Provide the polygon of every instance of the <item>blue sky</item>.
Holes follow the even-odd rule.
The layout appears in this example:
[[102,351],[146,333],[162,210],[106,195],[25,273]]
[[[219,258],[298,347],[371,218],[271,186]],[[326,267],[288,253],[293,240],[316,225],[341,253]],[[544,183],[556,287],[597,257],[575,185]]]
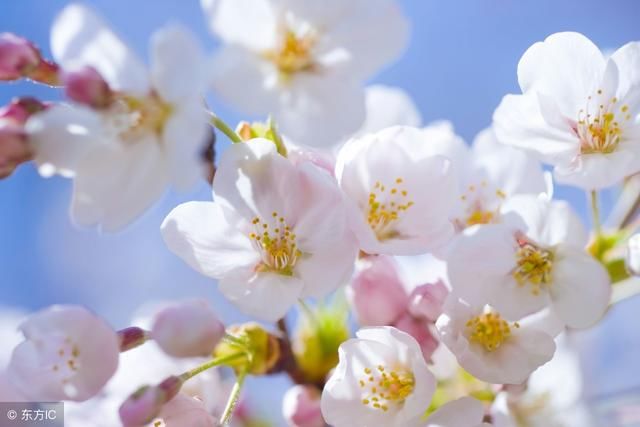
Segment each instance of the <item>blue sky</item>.
[[[208,297],[226,320],[237,321],[245,319],[221,299],[212,282],[193,272],[165,249],[159,234],[159,224],[172,207],[183,201],[211,198],[206,183],[189,194],[169,193],[150,211],[128,229],[116,235],[101,235],[92,230],[79,230],[70,225],[67,212],[72,183],[60,178],[45,180],[39,177],[31,165],[21,168],[11,179],[0,182],[0,303],[34,309],[53,303],[83,303],[107,317],[117,327],[123,326],[140,303],[150,298],[160,299],[191,295]],[[412,40],[406,55],[375,78],[374,82],[402,87],[411,93],[425,120],[449,119],[464,138],[470,141],[477,132],[490,124],[492,112],[504,94],[517,91],[516,64],[528,46],[554,32],[570,30],[582,32],[604,49],[614,48],[632,40],[640,40],[640,2],[633,0],[592,1],[588,0],[405,0],[400,2],[413,24]],[[95,0],[84,3],[94,6],[133,47],[142,56],[146,58],[148,37],[162,24],[173,21],[182,22],[195,32],[208,50],[213,51],[217,44],[208,32],[197,0]],[[0,3],[0,30],[14,32],[33,40],[47,53],[49,28],[55,14],[69,1],[63,0],[5,0]],[[14,96],[31,95],[55,100],[60,95],[53,90],[24,83],[0,85],[0,103],[5,104]],[[561,189],[556,194],[571,201],[584,215],[585,197],[577,190]],[[609,335],[625,317],[630,309],[616,311],[604,327]],[[214,96],[211,103],[220,116],[233,123],[241,117],[216,102]],[[616,336],[614,349],[629,349],[630,343],[626,336]],[[625,378],[618,378],[618,388],[636,386]],[[606,369],[599,380],[606,382]]]

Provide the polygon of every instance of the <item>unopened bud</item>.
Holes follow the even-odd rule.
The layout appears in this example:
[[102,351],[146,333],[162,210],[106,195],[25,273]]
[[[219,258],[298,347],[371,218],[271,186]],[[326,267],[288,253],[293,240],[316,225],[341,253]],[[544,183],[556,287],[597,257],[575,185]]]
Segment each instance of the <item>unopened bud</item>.
[[28,144],[28,140],[23,128],[19,125],[11,123],[0,123],[0,179],[8,177],[15,169],[20,164],[31,160],[33,154]]
[[12,121],[19,124],[24,124],[30,116],[47,108],[47,105],[35,98],[29,97],[21,97],[19,98],[15,98],[7,105],[1,108],[0,109],[0,119],[4,119]]
[[429,329],[428,323],[422,320],[417,319],[407,312],[393,325],[398,329],[412,336],[418,343],[422,351],[425,360],[430,360],[432,355],[437,348],[439,344],[438,340],[433,335]]
[[148,336],[148,332],[141,328],[137,327],[131,327],[123,329],[117,332],[118,337],[120,341],[120,351],[125,352],[141,345],[147,341]]
[[137,427],[146,425],[156,418],[165,404],[175,397],[180,390],[183,382],[179,377],[172,376],[167,378],[157,386],[143,386],[135,392],[120,406],[119,411],[120,418],[124,427]]
[[349,289],[349,298],[358,321],[363,326],[380,326],[392,324],[406,309],[408,301],[408,297],[401,280],[396,263],[392,258],[385,256],[371,256],[363,260],[361,267],[353,280]]
[[166,353],[175,357],[194,357],[210,355],[225,333],[225,329],[222,323],[204,300],[193,300],[165,308],[156,317],[151,332],[151,336]]
[[112,92],[107,83],[99,73],[92,66],[86,66],[72,71],[65,71],[62,76],[62,82],[65,88],[66,95],[71,99],[79,103],[87,105],[93,108],[100,109],[109,106],[112,100]]
[[283,415],[289,427],[324,427],[325,423],[321,411],[319,390],[312,386],[300,385],[296,385],[291,388],[285,393],[283,401]]
[[449,292],[447,288],[441,280],[433,284],[428,284],[417,286],[412,292],[409,299],[409,311],[413,316],[435,322],[442,313],[442,307]]
[[[255,375],[263,375],[269,373],[279,361],[281,355],[279,342],[277,337],[268,333],[263,327],[253,321],[245,324],[232,326],[228,328],[229,333],[239,341],[243,343],[249,354],[244,358],[239,358],[232,363],[227,364],[237,371],[241,371],[246,369],[248,373]],[[235,343],[222,340],[214,350],[214,356],[220,358],[237,354],[239,349]]]
[[10,81],[22,78],[37,67],[40,61],[40,54],[33,44],[27,40],[10,33],[0,33],[0,80]]

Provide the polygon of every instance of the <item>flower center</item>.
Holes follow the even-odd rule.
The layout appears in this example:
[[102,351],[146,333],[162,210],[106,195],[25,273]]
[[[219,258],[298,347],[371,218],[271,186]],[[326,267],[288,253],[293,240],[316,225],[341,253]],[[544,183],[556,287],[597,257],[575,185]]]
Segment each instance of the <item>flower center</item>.
[[279,49],[266,51],[264,54],[265,58],[274,63],[283,76],[290,76],[298,72],[309,71],[315,67],[312,51],[316,41],[316,37],[313,31],[307,31],[302,35],[298,35],[291,30],[287,30],[284,35],[283,40]]
[[150,134],[159,136],[162,134],[165,125],[172,112],[171,106],[167,104],[156,95],[154,94],[143,98],[138,98],[130,96],[122,96],[103,114],[103,118],[114,137],[126,142],[133,143]]
[[[469,334],[468,339],[472,342],[479,344],[486,350],[491,352],[499,348],[511,335],[511,326],[497,313],[489,312],[474,317],[467,321],[466,326]],[[512,325],[516,328],[520,328],[517,322]]]
[[51,349],[49,350],[55,353],[50,356],[53,361],[49,368],[62,379],[62,383],[67,383],[72,376],[79,370],[80,366],[79,361],[80,351],[78,345],[69,337],[65,337],[49,348]]
[[289,276],[293,275],[293,270],[298,259],[303,254],[298,249],[296,243],[296,235],[291,231],[290,227],[286,224],[285,219],[276,212],[272,212],[272,217],[270,221],[264,221],[257,217],[253,219],[252,223],[256,230],[250,234],[251,241],[261,254],[262,262],[257,266],[257,271],[270,271]]
[[[470,185],[465,193],[459,197],[464,206],[464,212],[463,217],[455,220],[457,226],[462,229],[475,225],[496,223],[498,220],[499,211],[501,203],[506,198],[506,194],[502,189],[498,189],[491,191],[487,182],[483,180],[479,186],[474,185]],[[488,206],[495,206],[493,209]]]
[[400,218],[401,214],[413,206],[414,202],[408,199],[408,191],[399,187],[404,181],[400,177],[395,180],[396,186],[389,189],[379,181],[375,183],[373,190],[369,193],[367,221],[369,225],[376,235],[379,241],[384,241],[396,237],[400,234],[394,226]]
[[414,390],[415,382],[413,373],[402,370],[394,370],[388,371],[384,366],[380,365],[374,369],[370,368],[365,368],[363,377],[358,381],[363,392],[362,404],[372,408],[381,410],[385,412],[389,410],[391,405],[401,406],[405,400]]
[[517,265],[513,273],[513,275],[519,286],[531,285],[531,291],[533,295],[539,295],[543,288],[550,286],[552,279],[551,275],[553,267],[553,252],[538,247],[521,237],[518,237],[518,243],[519,247],[516,253]]
[[[581,146],[581,154],[592,154],[596,153],[607,154],[615,151],[620,141],[622,135],[622,131],[619,120],[621,118],[627,121],[632,119],[627,105],[618,106],[618,100],[615,96],[607,102],[599,103],[595,111],[589,107],[594,105],[594,99],[589,95],[586,109],[581,109],[578,113],[578,121],[574,129],[574,131],[580,140]],[[597,94],[602,96],[602,90],[598,90]]]

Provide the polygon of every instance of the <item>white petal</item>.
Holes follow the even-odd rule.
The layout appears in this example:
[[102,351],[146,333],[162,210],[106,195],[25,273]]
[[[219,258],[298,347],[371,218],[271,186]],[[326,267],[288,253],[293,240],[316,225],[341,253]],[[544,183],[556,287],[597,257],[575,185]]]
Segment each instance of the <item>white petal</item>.
[[542,115],[539,97],[534,91],[520,95],[506,95],[494,113],[493,118],[494,123],[493,127],[497,137],[500,142],[534,153],[544,161],[553,164],[570,162],[578,154],[579,144],[577,137],[572,133],[569,123],[561,128],[550,126]]
[[152,67],[151,74],[154,88],[164,100],[175,103],[185,99],[191,99],[201,97],[207,85],[208,73],[208,67],[200,46],[192,33],[182,26],[174,24],[163,28],[155,32],[152,37],[151,44]]
[[628,43],[617,50],[613,53],[610,59],[616,62],[620,77],[618,91],[618,98],[621,99],[631,88],[640,84],[640,42],[637,41]]
[[[325,3],[289,1],[289,8],[302,19],[306,19],[315,27],[323,30],[323,36],[320,40],[318,49],[324,51],[338,48],[345,49],[352,59],[351,72],[364,79],[368,78],[382,67],[397,59],[403,52],[408,43],[409,33],[409,25],[408,21],[401,11],[397,2],[392,0],[353,0],[348,2],[332,0],[330,4]],[[384,31],[379,30],[384,27]]]
[[77,166],[72,204],[72,218],[79,224],[85,226],[100,225],[103,230],[109,232],[117,231],[134,220],[160,198],[168,183],[168,175],[166,159],[158,142],[153,139],[142,139],[130,145],[111,144],[93,148]]
[[279,20],[276,7],[273,1],[267,0],[200,0],[211,30],[227,43],[232,44],[239,44],[258,51],[268,49],[275,45]]
[[161,227],[162,235],[169,249],[180,257],[193,268],[205,275],[218,279],[242,269],[250,269],[259,262],[259,256],[252,246],[248,237],[240,232],[235,224],[229,224],[223,214],[221,208],[218,204],[210,202],[188,202],[173,209],[164,221]]
[[518,79],[523,92],[534,90],[553,97],[558,103],[561,112],[568,117],[574,117],[588,95],[596,91],[601,83],[605,65],[604,57],[598,48],[588,38],[578,33],[564,32],[551,35],[543,42],[536,43],[527,50],[521,59],[518,68]]
[[180,107],[176,109],[166,123],[163,132],[163,140],[167,153],[170,178],[171,183],[180,191],[188,191],[195,185],[197,181],[203,178],[205,171],[201,158],[201,154],[208,139],[213,135],[206,114],[203,110],[201,100],[196,98],[181,103]]
[[596,190],[605,188],[621,183],[624,178],[633,173],[637,168],[639,157],[636,152],[619,148],[614,152],[606,154],[601,154],[597,153],[584,155],[579,158],[576,163],[568,165],[567,167],[556,167],[554,170],[554,176],[557,182],[568,185],[573,185],[586,190]]
[[72,176],[76,171],[78,163],[87,152],[98,144],[105,143],[101,139],[102,128],[100,117],[91,110],[81,107],[72,107],[62,104],[53,106],[42,112],[31,116],[25,126],[31,144],[35,153],[35,160],[42,176],[49,176],[56,173],[66,176]]
[[222,47],[214,56],[211,67],[211,82],[213,90],[225,103],[237,110],[250,115],[264,116],[276,110],[278,106],[278,86],[269,83],[269,77],[277,76],[277,72],[273,66],[252,52],[233,45]]
[[350,236],[345,236],[343,241],[334,245],[329,246],[323,250],[302,257],[297,263],[295,268],[297,277],[298,275],[305,284],[302,297],[312,296],[320,298],[329,294],[338,288],[347,284],[353,272],[358,249],[354,239]]
[[448,402],[439,408],[432,414],[428,417],[426,427],[474,427],[481,424],[484,414],[483,405],[476,399],[469,397],[464,397]]
[[554,309],[559,317],[564,320],[569,327],[576,328],[586,328],[593,325],[602,318],[609,304],[611,292],[610,280],[607,272],[601,264],[583,251],[565,246],[559,246],[556,253],[557,260],[554,264],[553,275],[553,284],[550,290]]
[[422,121],[420,112],[408,93],[402,89],[389,86],[377,85],[372,85],[365,88],[366,119],[358,134],[362,134],[376,132],[388,127],[396,125],[420,126]]
[[113,89],[145,93],[149,88],[148,76],[146,68],[136,56],[110,29],[93,11],[79,4],[72,4],[64,9],[58,16],[53,25],[51,33],[51,47],[54,58],[64,67],[80,65],[90,65],[100,72]]
[[264,321],[273,322],[284,317],[291,307],[295,305],[303,290],[303,282],[296,278],[273,273],[255,273],[252,277],[234,277],[220,279],[219,290],[244,313]]

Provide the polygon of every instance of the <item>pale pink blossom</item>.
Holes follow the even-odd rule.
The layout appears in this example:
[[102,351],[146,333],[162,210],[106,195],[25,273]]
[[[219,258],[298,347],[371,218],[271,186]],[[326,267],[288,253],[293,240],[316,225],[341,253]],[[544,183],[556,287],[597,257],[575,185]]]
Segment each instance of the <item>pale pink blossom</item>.
[[324,427],[325,423],[322,416],[320,400],[321,394],[314,386],[296,385],[287,390],[283,399],[283,415],[289,427]]

